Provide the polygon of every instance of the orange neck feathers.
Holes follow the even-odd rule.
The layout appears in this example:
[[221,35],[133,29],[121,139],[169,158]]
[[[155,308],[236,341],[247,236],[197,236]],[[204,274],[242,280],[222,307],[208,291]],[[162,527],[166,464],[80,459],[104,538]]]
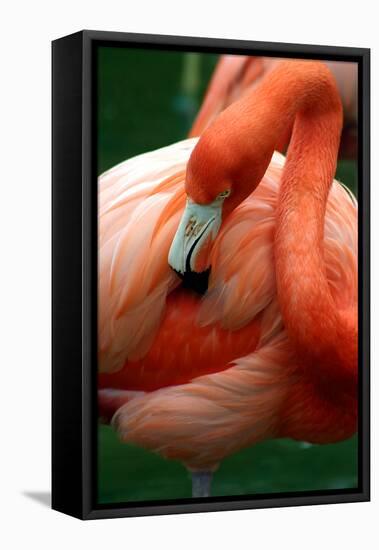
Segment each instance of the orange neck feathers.
[[259,86],[223,112],[201,137],[188,163],[186,182],[186,191],[194,201],[200,204],[211,202],[221,191],[228,188],[232,191],[223,208],[224,218],[259,185],[275,150],[285,134],[293,128],[279,195],[275,241],[275,255],[278,297],[285,326],[297,352],[318,379],[335,380],[341,384],[355,385],[357,373],[357,310],[338,311],[331,294],[326,276],[323,248],[325,213],[328,196],[335,172],[342,122],[342,106],[334,79],[325,65],[319,62],[291,61],[280,64]]

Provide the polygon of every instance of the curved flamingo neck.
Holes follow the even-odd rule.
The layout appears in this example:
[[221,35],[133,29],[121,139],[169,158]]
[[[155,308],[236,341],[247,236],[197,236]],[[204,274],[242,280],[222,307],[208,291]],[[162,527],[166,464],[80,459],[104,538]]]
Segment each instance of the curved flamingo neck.
[[[278,203],[275,242],[275,255],[278,297],[285,326],[299,356],[307,363],[317,378],[327,382],[333,379],[354,385],[357,373],[357,344],[356,311],[338,311],[327,280],[324,256],[324,233],[325,215],[328,196],[335,172],[342,121],[342,109],[336,87],[330,74],[319,64],[314,72],[310,71],[308,81],[304,70],[302,77],[303,90],[298,105],[285,167],[283,173]],[[291,85],[287,85],[278,102],[282,110],[291,111]],[[318,81],[316,85],[314,79],[318,72]]]
[[278,297],[284,322],[290,338],[299,354],[314,369],[317,377],[327,381],[335,378],[341,381],[354,382],[356,376],[357,340],[355,311],[338,311],[327,280],[324,256],[324,228],[327,199],[335,171],[339,132],[338,113],[329,113],[328,117],[315,117],[310,109],[297,116],[283,174],[278,203],[275,242],[275,253]]
[[277,212],[277,225],[275,239],[275,255],[278,297],[285,326],[295,349],[310,372],[319,380],[329,381],[333,378],[354,386],[357,374],[357,332],[356,311],[341,312],[337,309],[328,284],[323,253],[325,213],[328,196],[335,172],[342,122],[342,106],[334,79],[325,65],[317,62],[282,62],[256,89],[223,112],[200,140],[205,146],[198,156],[201,165],[202,154],[208,145],[213,161],[218,160],[223,170],[236,184],[226,207],[227,213],[252,192],[262,179],[275,149],[288,131],[293,129],[280,189]]

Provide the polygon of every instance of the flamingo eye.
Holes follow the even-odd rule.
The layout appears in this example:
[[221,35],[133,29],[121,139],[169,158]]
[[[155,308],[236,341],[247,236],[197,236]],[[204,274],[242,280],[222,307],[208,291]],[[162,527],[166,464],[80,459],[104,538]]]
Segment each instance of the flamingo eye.
[[229,196],[231,192],[229,189],[226,190],[218,194],[217,198],[223,199]]

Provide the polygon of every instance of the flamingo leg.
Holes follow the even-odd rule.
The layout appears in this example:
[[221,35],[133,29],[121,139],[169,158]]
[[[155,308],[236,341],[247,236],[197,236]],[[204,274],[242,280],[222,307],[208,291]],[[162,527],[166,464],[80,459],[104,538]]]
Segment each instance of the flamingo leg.
[[209,497],[211,492],[211,484],[212,480],[213,472],[209,471],[204,471],[202,472],[192,472],[192,497]]

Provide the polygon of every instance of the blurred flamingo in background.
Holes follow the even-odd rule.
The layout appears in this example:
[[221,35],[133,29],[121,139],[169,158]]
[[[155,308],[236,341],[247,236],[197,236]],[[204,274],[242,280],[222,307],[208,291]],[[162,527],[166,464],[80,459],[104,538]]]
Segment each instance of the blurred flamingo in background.
[[[334,79],[324,63],[293,61],[280,63],[237,101],[221,112],[200,136],[125,161],[102,175],[99,181],[99,413],[114,426],[122,439],[181,462],[192,472],[193,496],[209,496],[212,473],[225,456],[265,439],[285,437],[317,443],[331,443],[350,437],[356,429],[357,347],[357,206],[352,194],[334,179],[342,121],[342,106]],[[287,158],[274,151],[285,135],[291,135]]]

